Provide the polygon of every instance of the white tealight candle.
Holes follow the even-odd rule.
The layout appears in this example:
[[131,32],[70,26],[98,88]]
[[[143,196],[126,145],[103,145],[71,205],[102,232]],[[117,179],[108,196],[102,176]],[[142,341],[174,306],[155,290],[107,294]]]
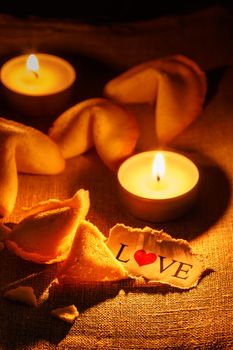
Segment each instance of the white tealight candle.
[[120,194],[124,204],[134,216],[144,220],[153,221],[167,221],[178,217],[185,213],[191,206],[194,202],[197,191],[197,186],[199,179],[199,171],[195,164],[188,158],[178,153],[166,151],[159,152],[155,151],[149,151],[134,155],[122,163],[118,171],[118,179],[120,186]]
[[34,116],[41,116],[54,115],[61,112],[66,105],[70,97],[71,89],[76,77],[75,69],[65,60],[57,56],[46,54],[37,54],[35,55],[22,55],[11,59],[4,64],[1,69],[1,81],[7,98],[12,107],[27,115]]

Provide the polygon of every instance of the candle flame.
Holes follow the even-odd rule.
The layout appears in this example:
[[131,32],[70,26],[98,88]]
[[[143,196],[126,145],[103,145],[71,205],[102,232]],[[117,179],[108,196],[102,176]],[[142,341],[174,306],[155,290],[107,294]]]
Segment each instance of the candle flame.
[[163,153],[158,152],[154,158],[152,168],[152,175],[153,179],[157,181],[158,182],[164,177],[165,173],[165,160],[163,155],[161,154]]
[[31,53],[28,57],[26,64],[26,67],[28,71],[33,73],[36,77],[38,77],[39,67],[39,63],[37,58],[36,55],[32,54]]

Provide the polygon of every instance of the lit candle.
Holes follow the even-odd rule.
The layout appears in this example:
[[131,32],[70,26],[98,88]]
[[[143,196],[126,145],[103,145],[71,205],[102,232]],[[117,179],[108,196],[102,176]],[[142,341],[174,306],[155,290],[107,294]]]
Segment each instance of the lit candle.
[[76,74],[74,69],[69,62],[57,56],[46,54],[22,55],[11,59],[4,64],[1,69],[1,81],[7,98],[12,107],[27,115],[34,116],[40,116],[55,115],[63,111],[69,100]]
[[167,151],[160,152],[154,151],[149,151],[134,155],[122,163],[118,171],[118,179],[120,187],[120,194],[124,204],[135,217],[149,221],[167,221],[178,217],[185,213],[194,203],[197,192],[199,177],[199,171],[195,164],[188,158],[180,154]]

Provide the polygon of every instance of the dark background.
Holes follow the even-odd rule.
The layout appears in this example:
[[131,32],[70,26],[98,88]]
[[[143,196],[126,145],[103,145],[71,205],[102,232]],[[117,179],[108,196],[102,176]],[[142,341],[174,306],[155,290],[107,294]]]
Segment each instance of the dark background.
[[84,0],[80,1],[68,1],[64,0],[60,1],[51,1],[43,2],[39,0],[32,0],[31,2],[13,1],[0,2],[0,13],[14,15],[12,16],[23,18],[30,17],[55,18],[73,19],[78,21],[99,24],[111,22],[117,22],[132,21],[144,19],[155,18],[166,15],[185,14],[204,9],[214,5],[220,5],[232,12],[233,5],[232,1],[222,0],[214,0],[192,1],[194,0],[178,1],[167,0],[161,1],[148,0],[130,1],[95,1],[97,0],[89,1]]

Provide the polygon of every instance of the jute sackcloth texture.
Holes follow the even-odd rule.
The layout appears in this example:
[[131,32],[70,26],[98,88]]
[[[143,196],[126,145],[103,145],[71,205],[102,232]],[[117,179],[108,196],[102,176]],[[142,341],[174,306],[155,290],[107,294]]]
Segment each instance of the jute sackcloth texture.
[[[209,90],[204,110],[200,118],[170,144],[172,149],[187,155],[199,166],[201,177],[199,198],[196,207],[184,217],[171,222],[157,224],[139,221],[130,216],[119,201],[116,175],[106,168],[97,155],[94,149],[82,155],[67,161],[66,169],[62,174],[55,176],[19,175],[19,190],[15,209],[8,221],[17,222],[21,217],[20,207],[29,206],[49,198],[67,198],[81,187],[90,190],[91,209],[87,217],[107,236],[110,228],[117,223],[140,227],[149,226],[164,230],[173,236],[187,239],[197,253],[202,255],[209,269],[196,288],[186,291],[168,287],[135,287],[129,283],[86,286],[74,289],[55,288],[48,300],[35,309],[0,298],[0,348],[5,350],[14,349],[125,349],[233,349],[233,234],[232,190],[233,168],[232,156],[233,142],[232,134],[233,120],[233,76],[232,15],[219,6],[189,15],[172,16],[142,22],[95,26],[66,21],[22,20],[1,16],[0,21],[1,62],[26,48],[36,47],[38,51],[56,53],[70,59],[78,72],[73,103],[89,97],[101,96],[102,88],[108,79],[136,63],[170,54],[181,53],[193,59],[208,73]],[[5,250],[0,253],[0,285],[1,291],[9,284],[22,279],[21,285],[33,285],[38,298],[56,275],[57,265],[46,267],[26,262]],[[53,308],[75,304],[81,313],[72,326],[52,318],[50,312]],[[24,118],[8,108],[2,99],[1,112],[3,116],[20,120],[46,131],[53,120]],[[132,108],[146,133],[153,123],[152,111],[148,107]],[[141,139],[141,150],[153,147],[153,132]],[[123,288],[127,294],[118,296],[118,291]]]

